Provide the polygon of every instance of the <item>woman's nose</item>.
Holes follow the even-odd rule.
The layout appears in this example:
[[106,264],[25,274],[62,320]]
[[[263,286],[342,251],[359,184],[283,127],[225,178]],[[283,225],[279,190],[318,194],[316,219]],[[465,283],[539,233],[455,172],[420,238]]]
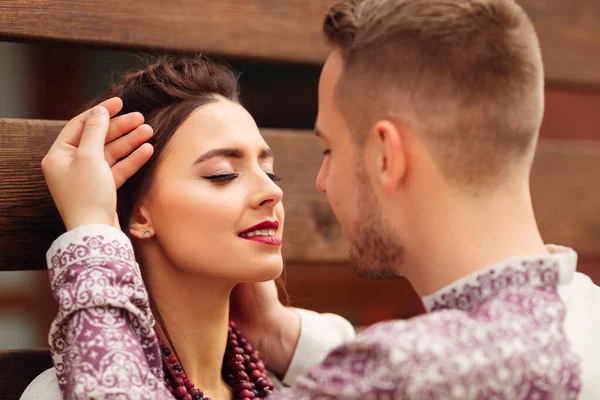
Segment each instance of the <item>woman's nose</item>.
[[283,196],[283,191],[280,186],[275,183],[271,178],[265,176],[261,183],[261,189],[257,196],[257,202],[256,202],[258,206],[264,206],[268,205],[273,206],[277,205],[282,200]]

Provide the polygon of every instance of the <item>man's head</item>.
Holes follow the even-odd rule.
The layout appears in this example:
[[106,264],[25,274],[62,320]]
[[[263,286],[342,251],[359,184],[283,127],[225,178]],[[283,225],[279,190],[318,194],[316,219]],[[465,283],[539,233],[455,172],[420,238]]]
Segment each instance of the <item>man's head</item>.
[[[326,193],[347,237],[350,241],[352,261],[360,274],[378,277],[396,276],[404,258],[414,260],[415,234],[422,229],[422,218],[446,196],[486,196],[493,193],[521,190],[527,183],[543,112],[543,70],[539,44],[532,24],[522,9],[512,0],[345,0],[333,7],[325,19],[324,30],[333,50],[324,66],[319,87],[319,113],[316,129],[328,148],[317,181],[317,187]],[[434,233],[421,231],[421,237]]]

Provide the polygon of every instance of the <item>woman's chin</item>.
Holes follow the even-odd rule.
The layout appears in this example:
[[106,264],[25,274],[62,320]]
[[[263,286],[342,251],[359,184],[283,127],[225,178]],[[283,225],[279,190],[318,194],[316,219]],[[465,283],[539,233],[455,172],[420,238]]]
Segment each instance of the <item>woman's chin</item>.
[[248,266],[248,271],[251,275],[247,281],[248,282],[262,282],[267,281],[274,280],[280,277],[283,271],[283,262],[281,261],[277,263],[264,263],[259,265],[253,266]]
[[259,280],[260,281],[266,281],[278,279],[282,274],[283,272],[283,264],[280,265],[272,268],[267,271],[266,270],[264,276],[263,274],[263,279]]

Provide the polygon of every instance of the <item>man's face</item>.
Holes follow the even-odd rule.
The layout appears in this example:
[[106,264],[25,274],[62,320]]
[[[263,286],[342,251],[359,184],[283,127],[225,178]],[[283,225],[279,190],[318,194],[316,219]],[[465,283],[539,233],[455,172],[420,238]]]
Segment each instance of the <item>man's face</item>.
[[370,278],[391,278],[399,276],[394,272],[402,261],[403,250],[395,241],[390,228],[384,220],[382,210],[365,167],[365,149],[359,147],[353,139],[345,118],[334,98],[335,87],[342,70],[343,61],[339,51],[334,51],[328,58],[323,68],[319,84],[319,102],[316,132],[325,144],[324,158],[316,182],[317,189],[326,194],[336,217],[340,223],[343,232],[350,244],[350,259],[353,267],[358,274]]

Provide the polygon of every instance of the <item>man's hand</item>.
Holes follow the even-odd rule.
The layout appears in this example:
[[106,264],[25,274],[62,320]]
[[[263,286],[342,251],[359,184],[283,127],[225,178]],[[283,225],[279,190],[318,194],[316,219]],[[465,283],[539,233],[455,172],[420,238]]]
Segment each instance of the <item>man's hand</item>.
[[261,354],[261,356],[269,370],[281,377],[285,376],[295,351],[300,335],[301,322],[298,314],[286,307],[279,301],[277,289],[274,281],[257,283],[246,283],[238,284],[234,289],[231,296],[230,317],[238,326],[247,338]]
[[116,189],[143,166],[154,152],[152,146],[144,143],[152,136],[152,129],[147,125],[143,125],[143,116],[138,113],[132,113],[117,117],[111,121],[110,117],[121,111],[122,101],[118,98],[112,98],[89,110],[84,112],[67,123],[42,161],[42,168],[48,187],[67,230],[90,224],[106,224],[119,227],[116,212]]

